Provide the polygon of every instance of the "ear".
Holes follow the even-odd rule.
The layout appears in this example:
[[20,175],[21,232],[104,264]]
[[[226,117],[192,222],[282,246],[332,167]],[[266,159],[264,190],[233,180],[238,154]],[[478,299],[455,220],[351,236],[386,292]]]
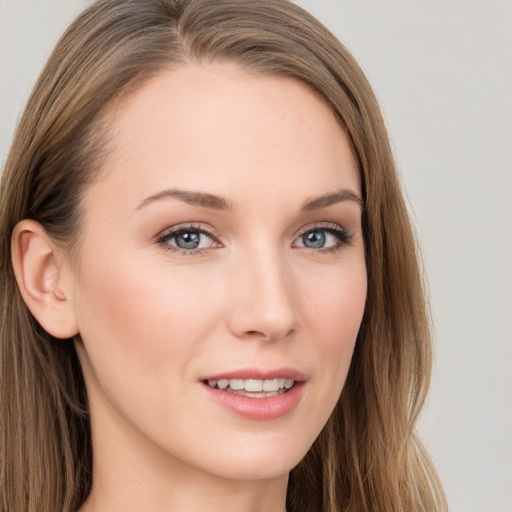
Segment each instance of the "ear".
[[33,315],[47,332],[57,338],[70,338],[78,333],[78,325],[72,302],[68,299],[72,298],[73,284],[68,261],[63,252],[58,250],[49,237],[41,224],[32,220],[24,220],[17,224],[13,232],[11,244],[12,261],[17,282],[23,299]]

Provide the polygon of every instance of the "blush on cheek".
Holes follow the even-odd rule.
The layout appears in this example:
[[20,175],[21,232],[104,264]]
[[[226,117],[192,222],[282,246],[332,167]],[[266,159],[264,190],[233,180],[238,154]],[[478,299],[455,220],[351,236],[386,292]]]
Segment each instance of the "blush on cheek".
[[363,279],[358,281],[354,280],[339,287],[324,288],[323,292],[305,298],[309,306],[307,310],[309,317],[315,324],[322,334],[324,341],[321,346],[326,352],[335,357],[339,353],[344,351],[343,346],[347,349],[353,349],[363,316],[366,298],[366,281]]
[[[180,352],[189,353],[194,344],[204,340],[212,330],[214,322],[220,318],[221,301],[216,296],[216,286],[205,286],[205,277],[181,268],[174,269],[168,265],[150,267],[142,261],[139,265],[132,261],[124,262],[122,255],[117,255],[117,265],[99,266],[93,270],[97,278],[85,288],[83,298],[94,311],[94,334],[116,349],[127,364],[137,365],[141,371],[150,370],[153,374],[158,367],[168,374],[168,362],[174,360]],[[139,357],[142,350],[145,357]]]

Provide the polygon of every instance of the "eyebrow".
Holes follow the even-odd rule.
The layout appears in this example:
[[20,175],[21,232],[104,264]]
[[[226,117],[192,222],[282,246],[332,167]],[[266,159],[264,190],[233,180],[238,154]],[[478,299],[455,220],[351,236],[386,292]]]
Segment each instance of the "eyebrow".
[[159,192],[145,199],[137,206],[136,210],[138,210],[153,202],[171,198],[177,199],[192,205],[217,210],[232,210],[233,206],[231,202],[219,196],[206,193],[189,191],[174,189],[168,189]]
[[306,201],[302,207],[302,211],[310,211],[327,207],[345,201],[352,201],[356,203],[364,210],[365,208],[364,202],[361,197],[351,190],[347,189],[342,189],[335,192],[326,194]]
[[[151,203],[171,198],[185,202],[192,205],[210,209],[230,211],[234,209],[232,202],[219,196],[207,193],[188,191],[176,189],[166,189],[150,196],[142,201],[134,210],[139,210]],[[348,189],[342,189],[335,192],[323,195],[307,200],[302,206],[301,211],[310,211],[324,208],[345,201],[351,201],[357,203],[361,209],[365,208],[363,200],[354,192]]]

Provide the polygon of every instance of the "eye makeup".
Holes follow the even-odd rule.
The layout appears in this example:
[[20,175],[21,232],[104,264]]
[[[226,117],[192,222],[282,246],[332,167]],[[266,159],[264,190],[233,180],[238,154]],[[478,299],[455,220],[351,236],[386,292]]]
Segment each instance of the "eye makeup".
[[[322,223],[304,228],[299,234],[293,246],[312,250],[318,253],[325,254],[330,254],[341,250],[346,246],[351,244],[353,237],[354,236],[337,224],[329,223]],[[300,241],[300,245],[295,244]]]
[[[172,227],[167,229],[157,236],[157,244],[167,250],[186,256],[191,256],[203,254],[212,249],[216,249],[224,247],[215,230],[205,226],[192,223]],[[353,236],[339,225],[332,223],[319,223],[302,228],[293,240],[292,247],[324,254],[329,254],[339,251],[344,247],[351,244]]]
[[[159,235],[157,240],[157,244],[166,250],[171,251],[185,255],[194,255],[203,254],[209,249],[223,247],[216,237],[215,231],[207,228],[201,225],[193,224],[186,224],[169,228]],[[208,238],[210,241],[208,244]]]

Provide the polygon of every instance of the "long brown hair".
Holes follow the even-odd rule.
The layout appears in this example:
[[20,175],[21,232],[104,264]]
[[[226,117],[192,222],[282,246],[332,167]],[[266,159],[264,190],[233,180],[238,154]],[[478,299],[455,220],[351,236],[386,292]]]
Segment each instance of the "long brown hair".
[[363,72],[343,45],[311,15],[286,0],[99,0],[78,17],[57,44],[36,85],[18,126],[1,182],[0,245],[1,320],[0,329],[0,506],[4,512],[76,511],[88,496],[92,481],[92,453],[86,391],[72,340],[56,340],[41,328],[27,309],[17,288],[10,257],[10,237],[16,224],[27,217],[40,222],[55,241],[72,251],[80,234],[81,198],[89,183],[98,178],[103,158],[109,147],[108,124],[102,114],[115,99],[132,91],[161,70],[193,62],[230,61],[256,73],[290,77],[305,84],[328,101],[348,135],[358,162],[365,204],[363,223],[368,276],[368,299],[351,366],[341,397],[329,421],[302,462],[291,471],[287,500],[289,512],[447,511],[444,495],[430,460],[415,434],[415,424],[429,384],[432,353],[428,317],[416,247],[380,109]]

